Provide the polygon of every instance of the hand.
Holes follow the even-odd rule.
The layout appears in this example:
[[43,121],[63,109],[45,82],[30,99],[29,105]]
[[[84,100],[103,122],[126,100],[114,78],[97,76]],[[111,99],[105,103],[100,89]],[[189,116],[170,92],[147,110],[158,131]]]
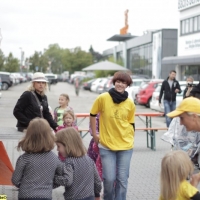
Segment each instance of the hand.
[[176,88],[175,93],[178,93],[179,91],[179,89],[177,89]]
[[192,186],[197,187],[197,186],[200,181],[200,173],[196,174],[194,174],[191,176],[191,180],[190,181],[191,185],[194,185]]
[[98,135],[94,135],[93,138],[96,144],[97,143],[98,145],[99,141],[99,136]]

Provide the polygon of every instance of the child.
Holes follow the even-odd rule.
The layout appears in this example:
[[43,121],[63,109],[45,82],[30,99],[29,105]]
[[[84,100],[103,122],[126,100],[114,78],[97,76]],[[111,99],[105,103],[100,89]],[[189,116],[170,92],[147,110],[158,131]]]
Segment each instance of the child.
[[[198,184],[200,180],[200,174],[197,174],[193,175],[191,174],[193,173],[194,168],[190,159],[186,152],[179,150],[175,151],[171,151],[165,155],[163,159],[162,158],[161,169],[161,188],[160,186],[161,193],[160,200],[191,200],[189,199],[195,200],[200,199],[200,194],[196,187],[197,187]],[[192,177],[189,184],[186,180],[186,178],[191,175]]]
[[59,98],[59,104],[60,106],[55,108],[54,113],[54,117],[55,123],[56,121],[58,125],[63,125],[63,115],[64,111],[70,110],[74,111],[73,110],[68,104],[70,100],[68,95],[66,94],[61,94]]
[[71,199],[76,200],[94,200],[95,194],[99,194],[101,190],[101,180],[99,176],[95,165],[93,161],[86,154],[86,149],[83,144],[82,140],[78,132],[72,127],[63,129],[57,132],[56,137],[57,150],[63,157],[67,157],[64,164],[72,165],[73,169],[73,173],[67,175],[74,178],[70,187],[67,187],[63,184],[63,176],[56,176],[56,180],[60,180],[55,183],[58,185],[64,185],[65,187],[65,191],[64,196],[65,200]]
[[[74,115],[73,111],[69,110],[67,111],[65,111],[63,115],[63,121],[64,121],[63,125],[58,127],[57,130],[58,131],[64,129],[68,127],[74,127],[78,132],[78,127],[74,125],[75,116]],[[59,158],[61,161],[65,161],[66,158],[64,157],[59,153],[58,154]]]
[[68,110],[64,112],[63,115],[63,120],[62,118],[63,122],[63,125],[62,125],[57,128],[57,132],[58,131],[65,128],[70,127],[74,127],[78,132],[78,128],[75,124],[74,126],[75,118],[75,116],[73,111],[72,110]]
[[31,199],[38,200],[51,200],[52,196],[53,182],[55,174],[61,175],[63,167],[56,154],[51,151],[54,147],[55,143],[55,139],[53,135],[50,127],[48,123],[45,119],[39,118],[35,118],[30,122],[25,136],[18,144],[18,150],[22,149],[25,153],[20,156],[17,161],[15,170],[12,177],[12,182],[15,186],[19,188],[18,196],[19,200]]
[[[88,151],[88,155],[95,163],[99,174],[102,180],[102,167],[101,160],[99,152],[99,148],[97,144],[94,142],[93,138],[92,138],[89,145]],[[100,117],[99,113],[96,117],[96,133],[99,134],[99,115]],[[89,127],[89,131],[92,136],[92,130],[90,125]],[[96,200],[98,200],[97,198]]]

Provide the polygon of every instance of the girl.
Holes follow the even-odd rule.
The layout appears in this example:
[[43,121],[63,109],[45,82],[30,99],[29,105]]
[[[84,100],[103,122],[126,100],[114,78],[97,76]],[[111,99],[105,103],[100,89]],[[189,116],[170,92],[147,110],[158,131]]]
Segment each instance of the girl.
[[73,110],[68,104],[70,100],[68,95],[66,94],[61,94],[59,98],[59,107],[56,107],[54,111],[54,117],[55,123],[56,121],[58,125],[63,125],[63,116],[64,112],[68,110],[72,110],[73,112]]
[[101,181],[94,163],[86,154],[86,149],[83,144],[82,140],[78,132],[72,127],[64,129],[57,132],[56,137],[57,151],[64,157],[68,157],[65,161],[65,165],[72,165],[73,171],[72,175],[69,172],[68,176],[73,178],[72,184],[68,187],[63,184],[65,178],[61,176],[56,176],[56,180],[59,180],[55,183],[58,185],[64,185],[65,187],[65,191],[64,196],[65,200],[71,199],[76,200],[94,200],[95,194],[99,194],[101,190]]
[[50,127],[48,123],[45,119],[39,118],[35,118],[30,122],[25,136],[18,144],[18,150],[22,149],[25,153],[20,156],[17,161],[15,170],[12,177],[12,181],[15,186],[19,188],[18,196],[19,200],[51,200],[52,196],[53,182],[55,174],[62,174],[62,164],[54,152],[50,151],[54,148],[55,140]]
[[70,127],[74,127],[78,132],[78,128],[75,124],[74,126],[75,117],[74,112],[72,110],[68,110],[64,112],[63,115],[63,125],[58,127],[57,130],[58,131],[65,128]]
[[[171,151],[165,155],[163,159],[162,158],[161,169],[161,185],[160,189],[161,191],[160,200],[196,200],[200,199],[200,194],[196,187],[197,187],[198,184],[200,180],[200,174],[199,174],[192,175],[193,172],[194,168],[190,159],[186,152],[179,150],[177,151]],[[186,180],[186,179],[190,174],[192,177],[189,184]]]

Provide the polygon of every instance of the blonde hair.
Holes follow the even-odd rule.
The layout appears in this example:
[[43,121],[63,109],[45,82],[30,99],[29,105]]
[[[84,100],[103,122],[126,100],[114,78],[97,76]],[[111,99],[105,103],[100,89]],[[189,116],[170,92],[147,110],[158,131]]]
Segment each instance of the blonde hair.
[[63,117],[63,122],[65,118],[68,114],[72,116],[75,121],[75,115],[73,111],[71,110],[66,110],[65,112],[64,110]]
[[40,153],[49,151],[53,149],[55,145],[55,138],[50,127],[48,122],[45,119],[41,118],[36,118],[32,120],[31,120],[27,129],[25,137],[18,143],[17,149],[20,150],[20,148],[24,151],[28,153]]
[[66,98],[66,100],[70,101],[69,97],[70,96],[65,93],[63,93],[59,95],[62,96]]
[[82,139],[79,134],[73,127],[69,127],[61,130],[56,133],[56,143],[61,143],[65,148],[65,150],[67,157],[81,157],[85,155],[87,151],[82,141]]
[[[32,83],[27,87],[27,91],[35,91],[34,84],[34,82],[30,82]],[[41,95],[44,96],[46,92],[47,90],[48,92],[49,87],[48,89],[48,85],[45,81],[45,86],[44,91],[41,92]]]
[[175,151],[171,151],[164,156],[161,163],[161,170],[160,181],[161,185],[160,187],[161,193],[161,197],[165,200],[175,200],[181,183],[184,180],[190,175],[191,175],[194,169],[193,165],[187,153],[183,151],[179,150]]

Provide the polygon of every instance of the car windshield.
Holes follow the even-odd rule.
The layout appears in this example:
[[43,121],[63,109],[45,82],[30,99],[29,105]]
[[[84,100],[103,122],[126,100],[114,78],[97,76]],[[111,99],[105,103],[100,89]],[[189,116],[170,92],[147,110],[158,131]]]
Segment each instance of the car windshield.
[[142,82],[143,81],[134,81],[133,79],[133,84],[132,82],[131,86],[140,86]]

